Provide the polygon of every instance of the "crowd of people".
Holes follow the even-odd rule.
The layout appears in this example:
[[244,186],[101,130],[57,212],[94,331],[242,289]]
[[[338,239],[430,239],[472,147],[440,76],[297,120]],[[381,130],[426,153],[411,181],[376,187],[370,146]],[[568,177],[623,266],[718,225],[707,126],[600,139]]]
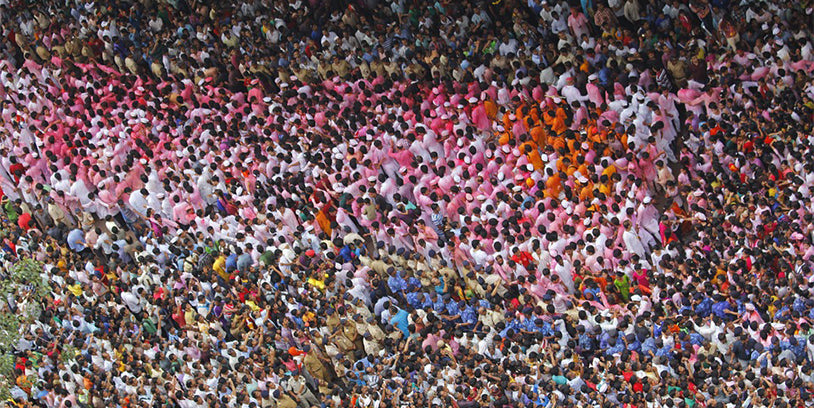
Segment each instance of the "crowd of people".
[[40,313],[21,328],[13,350],[14,366],[5,378],[9,405],[55,407],[377,407],[580,407],[785,408],[811,406],[814,401],[814,205],[811,198],[814,181],[812,1],[648,0],[331,1],[213,0],[1,0],[0,50],[0,195],[2,199],[2,279],[21,260],[36,259],[50,290],[40,298],[21,286],[0,305],[0,313],[15,314],[33,304]]

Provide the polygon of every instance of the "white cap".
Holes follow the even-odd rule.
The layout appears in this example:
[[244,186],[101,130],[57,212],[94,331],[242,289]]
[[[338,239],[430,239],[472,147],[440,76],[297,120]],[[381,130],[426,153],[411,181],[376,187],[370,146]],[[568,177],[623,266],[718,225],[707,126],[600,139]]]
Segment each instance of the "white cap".
[[651,202],[652,200],[653,199],[649,196],[647,196],[643,199],[643,203],[647,204]]

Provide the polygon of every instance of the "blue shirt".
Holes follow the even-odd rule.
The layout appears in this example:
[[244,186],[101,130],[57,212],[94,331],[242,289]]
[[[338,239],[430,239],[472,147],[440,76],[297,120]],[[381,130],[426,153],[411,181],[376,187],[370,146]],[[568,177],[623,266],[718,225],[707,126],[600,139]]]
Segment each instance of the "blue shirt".
[[477,314],[474,308],[468,305],[461,313],[461,319],[463,323],[468,324],[477,324]]
[[398,293],[406,289],[407,282],[401,277],[398,271],[395,276],[389,277],[387,281],[388,285],[393,293]]
[[402,331],[405,337],[410,335],[408,327],[409,326],[408,319],[408,314],[404,309],[399,309],[395,316],[391,317],[390,324]]
[[651,352],[655,353],[657,349],[656,346],[654,338],[651,337],[646,339],[645,340],[642,344],[641,349],[642,353],[647,353]]
[[689,334],[690,340],[690,344],[699,346],[703,346],[705,344],[705,340],[703,336],[698,333],[693,332]]
[[578,339],[578,343],[581,348],[585,351],[589,351],[592,350],[593,346],[593,342],[591,338],[586,334],[581,334]]
[[806,337],[797,336],[797,344],[793,346],[790,342],[788,348],[793,352],[798,359],[804,358],[806,354]]
[[420,297],[421,293],[415,292],[406,292],[405,295],[406,300],[413,308],[417,308],[421,305],[421,301]]
[[433,308],[433,302],[431,297],[428,293],[424,293],[423,296],[423,300],[421,304],[422,309],[423,308],[427,308],[428,307]]
[[792,309],[802,315],[804,315],[806,308],[804,299],[801,297],[797,297],[794,301],[792,307]]
[[671,357],[670,354],[670,347],[666,346],[665,346],[661,348],[657,350],[656,350],[655,354],[656,356],[669,357],[667,358]]
[[707,317],[711,314],[713,302],[711,298],[705,298],[697,305],[695,309],[695,313],[699,316],[703,318]]
[[227,273],[231,272],[237,269],[237,255],[233,253],[226,258],[225,263],[225,269]]
[[446,306],[441,296],[437,296],[437,298],[435,302],[434,302],[432,306],[435,311],[440,313],[446,310]]
[[608,347],[606,351],[605,352],[606,355],[611,355],[615,354],[620,353],[625,349],[624,343],[622,342],[617,341],[614,346]]
[[67,243],[70,249],[76,252],[81,252],[86,248],[85,241],[84,232],[79,228],[71,230],[68,234],[67,239]]
[[421,288],[422,286],[421,281],[418,279],[414,277],[411,277],[407,279],[406,282],[408,286],[410,285],[416,288]]
[[728,320],[731,318],[726,312],[730,306],[728,301],[720,301],[722,302],[715,303],[712,307],[712,312],[721,319]]
[[775,320],[782,321],[786,320],[790,317],[786,312],[790,311],[788,306],[783,306],[781,309],[776,312],[774,316]]
[[350,262],[352,259],[352,252],[349,246],[345,246],[340,250],[339,254],[342,258],[344,262]]
[[632,351],[639,352],[641,351],[641,347],[642,343],[637,340],[639,339],[636,339],[632,342],[628,343],[628,349]]
[[450,301],[446,306],[447,315],[452,316],[460,315],[462,313],[461,312],[458,306],[458,303],[454,301]]

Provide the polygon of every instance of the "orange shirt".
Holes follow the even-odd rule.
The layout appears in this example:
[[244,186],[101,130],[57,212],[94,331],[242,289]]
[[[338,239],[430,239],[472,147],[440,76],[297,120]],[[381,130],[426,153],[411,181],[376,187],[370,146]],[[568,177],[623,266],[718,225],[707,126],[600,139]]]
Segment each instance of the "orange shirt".
[[600,183],[599,186],[599,192],[605,194],[605,196],[610,196],[611,194],[611,190],[610,186],[606,183]]
[[537,125],[530,129],[529,133],[533,141],[539,146],[546,140],[546,136],[545,127]]
[[[527,142],[520,145],[520,150],[525,153],[529,161],[534,167],[538,171],[542,170],[545,166],[545,164],[542,160],[537,147],[533,142]],[[527,152],[525,146],[531,146],[531,151]]]
[[484,108],[487,116],[490,120],[494,121],[496,117],[498,112],[498,108],[496,104],[492,101],[491,100],[488,100],[484,101]]
[[562,191],[562,187],[561,180],[558,174],[556,174],[546,180],[546,187],[545,196],[552,198],[558,198],[561,191]]
[[560,149],[565,147],[565,139],[562,137],[555,134],[549,136],[547,143],[547,144],[553,147],[555,151],[559,151]]
[[580,191],[579,196],[580,201],[584,201],[586,200],[590,201],[594,198],[593,194],[594,184],[589,181],[586,185],[582,187]]
[[498,139],[498,143],[501,145],[505,145],[509,143],[512,138],[512,136],[510,132],[506,131],[501,133]]
[[607,175],[609,179],[617,172],[615,165],[611,164],[609,166],[602,171],[602,175]]

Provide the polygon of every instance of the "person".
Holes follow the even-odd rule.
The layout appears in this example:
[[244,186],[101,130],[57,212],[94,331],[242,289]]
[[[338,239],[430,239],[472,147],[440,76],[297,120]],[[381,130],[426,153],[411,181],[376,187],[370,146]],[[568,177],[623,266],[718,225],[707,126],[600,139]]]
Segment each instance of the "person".
[[104,3],[19,0],[3,7],[0,65],[1,126],[8,137],[0,138],[0,271],[5,271],[2,314],[18,316],[2,347],[10,362],[0,384],[17,406],[381,406],[803,406],[811,400],[814,226],[809,185],[814,181],[812,43],[807,5],[745,2],[610,1],[482,2],[165,2],[111,0]]

